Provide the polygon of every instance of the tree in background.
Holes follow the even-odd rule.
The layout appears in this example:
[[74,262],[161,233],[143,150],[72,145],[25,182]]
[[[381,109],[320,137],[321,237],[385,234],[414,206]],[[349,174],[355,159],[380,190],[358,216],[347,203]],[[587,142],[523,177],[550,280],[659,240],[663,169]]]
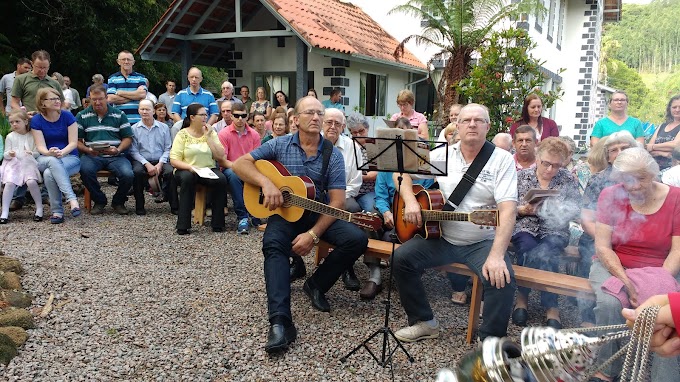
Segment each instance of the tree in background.
[[507,132],[510,124],[519,118],[525,97],[531,93],[535,93],[541,97],[545,109],[551,108],[555,101],[561,97],[563,93],[559,87],[555,90],[545,91],[541,90],[547,81],[547,76],[540,70],[545,61],[540,61],[531,55],[531,51],[536,45],[525,30],[513,28],[498,32],[494,32],[486,43],[479,49],[480,57],[477,65],[473,67],[469,77],[461,81],[455,90],[461,95],[462,100],[483,104],[488,107],[491,122],[489,138],[500,132]]
[[402,13],[412,16],[415,21],[422,20],[424,26],[421,34],[410,35],[402,41],[393,54],[397,59],[403,55],[405,44],[411,41],[440,50],[428,61],[428,68],[435,61],[444,61],[445,65],[442,76],[438,86],[439,110],[447,110],[450,105],[458,102],[459,98],[458,88],[459,82],[468,76],[471,68],[472,54],[482,46],[496,25],[502,21],[519,16],[524,13],[541,14],[546,12],[541,0],[522,0],[509,2],[502,0],[410,0],[405,4],[395,7],[389,13]]

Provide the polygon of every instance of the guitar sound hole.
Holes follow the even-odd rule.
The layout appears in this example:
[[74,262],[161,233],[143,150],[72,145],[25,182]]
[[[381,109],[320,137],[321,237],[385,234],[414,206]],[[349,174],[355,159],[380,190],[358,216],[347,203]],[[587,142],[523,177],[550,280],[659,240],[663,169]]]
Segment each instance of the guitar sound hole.
[[281,190],[283,196],[284,202],[282,206],[282,207],[287,208],[291,206],[291,193],[290,189],[286,188],[282,189]]

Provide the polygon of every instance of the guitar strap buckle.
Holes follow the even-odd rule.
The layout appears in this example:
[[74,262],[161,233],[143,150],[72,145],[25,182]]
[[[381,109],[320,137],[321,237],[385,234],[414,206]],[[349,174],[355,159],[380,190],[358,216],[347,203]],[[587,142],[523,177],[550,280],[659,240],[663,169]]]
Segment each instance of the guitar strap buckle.
[[476,177],[472,177],[468,172],[465,172],[463,175],[461,180],[463,180],[467,181],[470,185],[474,185],[476,181]]

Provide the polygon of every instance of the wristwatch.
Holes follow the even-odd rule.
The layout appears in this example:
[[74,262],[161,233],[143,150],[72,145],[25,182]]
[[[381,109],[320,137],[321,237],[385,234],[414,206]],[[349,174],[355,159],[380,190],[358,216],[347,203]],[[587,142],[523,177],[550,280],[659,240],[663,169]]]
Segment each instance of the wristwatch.
[[314,244],[318,244],[320,240],[318,236],[314,233],[314,231],[310,229],[307,233],[312,236]]

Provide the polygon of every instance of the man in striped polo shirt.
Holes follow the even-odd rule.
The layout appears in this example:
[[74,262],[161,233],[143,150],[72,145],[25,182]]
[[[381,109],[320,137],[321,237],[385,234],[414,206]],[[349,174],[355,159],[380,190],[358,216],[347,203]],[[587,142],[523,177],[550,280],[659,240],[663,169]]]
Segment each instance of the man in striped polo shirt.
[[214,95],[200,86],[203,79],[201,70],[196,67],[192,67],[188,72],[189,86],[177,93],[173,103],[171,116],[176,123],[186,117],[186,110],[189,105],[193,103],[198,103],[202,105],[207,109],[209,116],[207,124],[210,126],[217,122],[219,113]]
[[125,152],[132,144],[133,131],[125,113],[115,107],[108,105],[106,91],[102,85],[93,85],[90,90],[91,106],[79,113],[76,118],[78,127],[78,149],[82,154],[80,172],[83,184],[90,192],[94,205],[91,211],[93,215],[103,213],[104,207],[107,203],[107,197],[101,190],[97,177],[97,172],[101,170],[110,170],[118,179],[118,189],[113,196],[112,205],[115,212],[125,216],[128,212],[125,206],[128,191],[132,187],[134,176],[130,162],[125,156]]
[[120,71],[110,75],[108,81],[107,98],[108,102],[124,113],[131,124],[138,122],[141,118],[138,112],[139,101],[146,98],[148,89],[145,76],[133,70],[133,66],[135,62],[133,55],[129,51],[125,50],[119,53],[117,61],[120,66]]

